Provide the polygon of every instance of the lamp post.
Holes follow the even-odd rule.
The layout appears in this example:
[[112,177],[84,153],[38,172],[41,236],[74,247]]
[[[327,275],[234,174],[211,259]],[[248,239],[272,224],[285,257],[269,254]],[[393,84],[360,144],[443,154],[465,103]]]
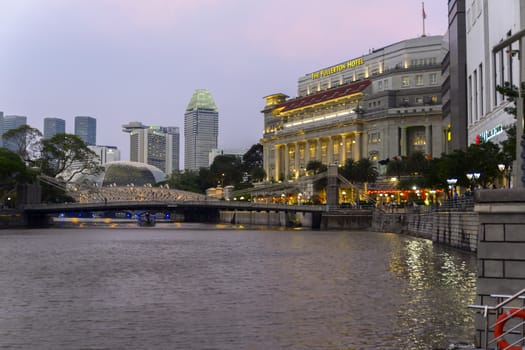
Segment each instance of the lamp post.
[[446,180],[449,186],[449,199],[452,199],[453,192],[453,188],[454,188],[458,180],[456,179],[458,178],[450,178]]
[[510,188],[511,186],[511,167],[506,165],[502,163],[500,163],[499,165],[498,163],[498,168],[502,175],[502,176],[506,181],[506,186],[503,187]]

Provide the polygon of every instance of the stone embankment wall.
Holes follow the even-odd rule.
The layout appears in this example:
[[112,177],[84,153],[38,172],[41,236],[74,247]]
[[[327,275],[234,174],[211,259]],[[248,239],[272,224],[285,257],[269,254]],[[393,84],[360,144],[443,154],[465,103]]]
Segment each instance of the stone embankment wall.
[[308,227],[312,227],[312,214],[306,213],[279,212],[267,211],[263,211],[259,212],[255,211],[220,211],[220,222],[235,224],[252,225],[280,226],[287,227],[299,226]]
[[372,230],[384,232],[390,232],[403,233],[418,237],[426,238],[435,242],[470,251],[475,252],[477,247],[479,224],[478,214],[472,211],[451,210],[449,211],[431,211],[424,207],[423,209],[411,209],[406,212],[399,212],[389,213],[375,210],[373,219]]

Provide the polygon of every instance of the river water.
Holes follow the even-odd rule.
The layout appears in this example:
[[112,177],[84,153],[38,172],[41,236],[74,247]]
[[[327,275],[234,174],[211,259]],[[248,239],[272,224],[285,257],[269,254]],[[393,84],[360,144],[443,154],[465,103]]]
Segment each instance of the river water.
[[191,224],[159,225],[153,229],[122,225],[111,228],[75,228],[0,231],[0,349],[265,349],[344,349],[429,349],[446,348],[452,342],[473,342],[473,315],[466,306],[475,301],[476,258],[473,254],[433,244],[427,240],[396,234],[370,232],[252,229],[235,226]]

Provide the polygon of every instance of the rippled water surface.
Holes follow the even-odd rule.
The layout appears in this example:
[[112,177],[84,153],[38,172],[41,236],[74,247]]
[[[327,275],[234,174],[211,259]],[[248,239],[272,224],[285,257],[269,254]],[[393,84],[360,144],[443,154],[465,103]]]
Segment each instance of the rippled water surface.
[[380,233],[294,230],[252,230],[233,227],[184,224],[151,228],[130,227],[0,231],[0,348],[13,349],[363,349],[428,349],[445,348],[452,342],[473,342],[473,314],[465,306],[474,302],[476,261],[473,254],[434,245],[429,241],[402,235]]

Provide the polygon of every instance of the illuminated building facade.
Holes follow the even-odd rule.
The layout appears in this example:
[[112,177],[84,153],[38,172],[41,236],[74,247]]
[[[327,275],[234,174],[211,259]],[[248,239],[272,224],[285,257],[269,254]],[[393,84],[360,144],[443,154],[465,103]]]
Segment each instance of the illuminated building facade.
[[170,174],[174,171],[179,171],[179,151],[180,135],[178,127],[146,126],[139,122],[131,122],[123,126],[123,131],[130,133],[130,161],[144,163],[155,166],[160,169],[165,173]]
[[429,157],[437,157],[441,155],[445,136],[442,124],[441,103],[441,63],[447,51],[442,36],[425,36],[407,40],[373,51],[366,55],[337,64],[303,76],[298,80],[298,96],[292,99],[281,93],[267,96],[264,113],[264,132],[261,141],[264,152],[263,161],[268,181],[278,181],[300,177],[305,174],[307,164],[313,160],[320,161],[324,164],[344,164],[347,159],[358,160],[365,157],[376,162],[421,151]]

